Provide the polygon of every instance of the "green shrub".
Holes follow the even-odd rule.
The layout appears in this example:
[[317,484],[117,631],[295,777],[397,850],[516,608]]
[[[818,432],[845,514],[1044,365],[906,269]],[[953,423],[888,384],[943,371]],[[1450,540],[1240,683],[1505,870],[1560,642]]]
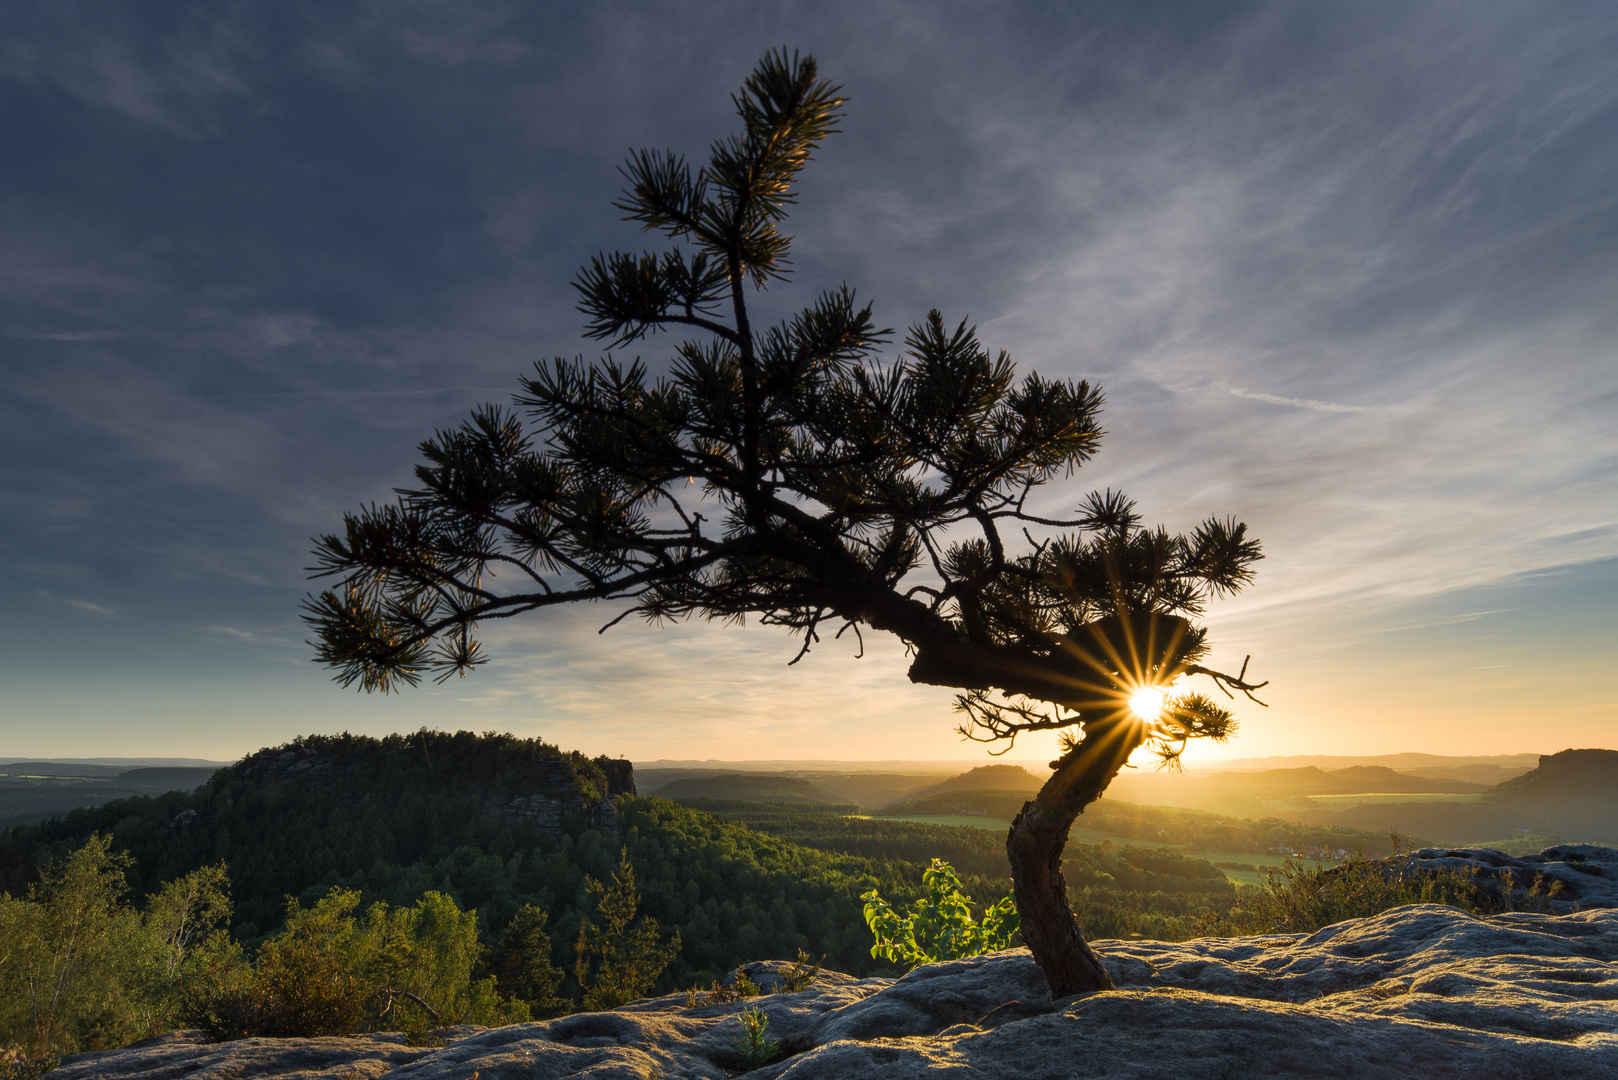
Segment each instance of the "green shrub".
[[110,837],[94,833],[84,844],[60,858],[46,862],[22,899],[0,894],[0,1046],[12,1044],[34,1058],[119,1045],[166,1030],[175,1015],[180,988],[202,956],[223,946],[219,927],[229,915],[228,883],[222,866],[205,867],[172,882],[150,900],[144,913],[126,902],[128,855],[112,850]]
[[221,950],[199,965],[189,980],[181,987],[176,1014],[178,1022],[184,1026],[201,1029],[212,1039],[220,1041],[268,1032],[272,1025],[272,1010],[265,986],[257,980],[253,969],[240,945],[232,941],[230,950]]
[[[390,909],[380,902],[369,909],[364,925],[366,977],[372,989],[373,1026],[401,1027],[411,1032],[423,1029],[426,1017],[436,1026],[469,1023],[490,1025],[530,1018],[530,1010],[519,1002],[502,1002],[493,977],[474,978],[484,953],[478,939],[476,911],[461,911],[452,898],[436,891],[427,891],[412,908]],[[401,1001],[415,1004],[417,1012],[398,1013]]]
[[865,919],[875,938],[870,954],[912,968],[924,963],[973,956],[1011,946],[1020,924],[1013,897],[1008,895],[985,910],[981,922],[972,919],[970,898],[964,894],[957,872],[947,863],[935,858],[923,873],[923,882],[930,894],[914,903],[909,914],[901,915],[873,889],[863,895]]
[[[1455,869],[1425,870],[1406,867],[1398,861],[1369,860],[1359,853],[1343,864],[1323,867],[1288,860],[1281,869],[1269,872],[1261,887],[1243,891],[1240,903],[1226,916],[1207,919],[1200,930],[1210,934],[1310,933],[1344,920],[1373,916],[1400,906],[1435,903],[1486,916],[1516,907],[1509,881],[1503,883],[1486,874]],[[1546,889],[1541,878],[1530,890],[1522,907],[1545,911],[1560,882]]]
[[352,890],[335,890],[310,908],[303,908],[295,899],[288,904],[285,930],[263,944],[259,952],[253,990],[262,997],[263,1029],[245,1033],[278,1036],[346,1035],[359,1030],[370,988],[361,974],[363,943],[354,913],[362,897]]
[[438,1026],[461,1023],[500,1024],[530,1019],[531,1013],[523,1002],[501,998],[493,978],[472,979],[481,958],[475,912],[462,911],[451,898],[430,890],[413,907],[395,909],[378,902],[359,915],[360,893],[335,889],[308,909],[294,899],[288,902],[285,928],[261,946],[255,966],[246,964],[239,952],[220,956],[197,975],[198,989],[186,996],[184,1020],[220,1040],[255,1035],[287,1037],[353,1034],[364,1030],[402,1030],[419,1036]]
[[0,1080],[38,1080],[60,1064],[60,1057],[52,1055],[40,1058],[29,1059],[20,1046],[0,1047]]
[[9,1000],[7,1041],[16,1040],[37,1056],[116,1044],[139,1031],[138,1011],[131,999],[137,988],[146,942],[139,914],[125,903],[127,856],[111,850],[110,838],[98,834],[62,859],[47,864],[23,901],[10,900],[0,914],[0,933],[4,934],[5,997]]

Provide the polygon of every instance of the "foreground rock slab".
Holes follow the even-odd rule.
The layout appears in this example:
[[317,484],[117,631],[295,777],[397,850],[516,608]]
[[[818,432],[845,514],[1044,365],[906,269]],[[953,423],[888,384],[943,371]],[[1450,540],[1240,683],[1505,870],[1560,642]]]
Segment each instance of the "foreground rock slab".
[[[398,1080],[548,1080],[562,1077],[787,1080],[939,1080],[951,1076],[1013,1080],[1072,1078],[1431,1077],[1609,1080],[1618,1076],[1618,910],[1480,918],[1449,908],[1421,904],[1335,925],[1311,935],[1097,943],[1119,989],[1050,1002],[1027,950],[1008,950],[968,960],[927,965],[896,981],[824,973],[810,989],[687,1010],[684,995],[648,1000],[617,1010],[494,1029],[462,1029],[440,1049],[411,1048],[385,1037],[196,1044],[183,1032],[136,1047],[67,1059],[56,1080],[115,1080],[385,1077]],[[785,1056],[751,1071],[736,1050],[742,1007],[761,1007]],[[756,964],[748,973],[766,987],[782,965]]]

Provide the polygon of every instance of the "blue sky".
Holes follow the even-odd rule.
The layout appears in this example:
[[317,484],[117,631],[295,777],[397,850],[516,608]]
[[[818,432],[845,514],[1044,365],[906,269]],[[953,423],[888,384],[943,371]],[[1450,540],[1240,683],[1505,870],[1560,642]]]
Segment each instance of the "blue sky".
[[297,616],[311,536],[409,480],[416,442],[483,401],[505,401],[531,362],[587,352],[568,282],[587,254],[645,242],[609,207],[628,148],[670,146],[694,156],[734,126],[727,96],[767,48],[809,50],[850,97],[848,120],[805,175],[793,283],[761,299],[778,313],[845,279],[900,328],[937,306],[1034,371],[1100,381],[1109,397],[1101,455],[1042,509],[1061,514],[1093,487],[1121,486],[1171,528],[1229,513],[1248,521],[1268,553],[1255,588],[1209,612],[1218,660],[1274,680],[1268,711],[1245,706],[1233,756],[1303,753],[1503,753],[1618,744],[1618,302],[1618,15],[1609,4],[984,4],[80,3],[38,0],[0,10],[0,610],[0,754],[233,756],[307,731],[496,728],[644,760],[661,757],[971,758],[982,752],[954,740],[948,691],[906,684],[898,645],[873,642],[865,660],[828,646],[790,670],[791,642],[770,629],[624,627],[596,636],[613,611],[554,612],[486,635],[496,662],[468,680],[382,699],[340,690],[312,663]]

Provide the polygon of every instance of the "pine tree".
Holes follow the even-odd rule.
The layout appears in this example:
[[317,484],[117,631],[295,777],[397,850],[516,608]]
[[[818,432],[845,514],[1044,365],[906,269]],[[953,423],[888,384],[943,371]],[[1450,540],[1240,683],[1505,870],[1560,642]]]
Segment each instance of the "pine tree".
[[549,913],[535,904],[524,904],[518,910],[504,932],[494,952],[490,968],[500,994],[525,1002],[536,1019],[559,1015],[567,1010],[570,1003],[556,992],[564,973],[553,964],[551,940],[545,931]]
[[597,255],[575,280],[588,336],[622,347],[667,330],[681,335],[666,375],[654,378],[642,362],[555,360],[524,380],[516,403],[534,422],[492,405],[423,443],[416,489],[346,516],[343,532],[319,539],[317,573],[338,583],[305,603],[318,654],[344,684],[378,692],[470,671],[486,660],[475,635],[479,622],[582,601],[609,601],[652,623],[695,616],[784,627],[801,639],[794,664],[829,630],[896,634],[912,652],[911,680],[958,689],[963,736],[1009,747],[1020,733],[1052,729],[1067,737],[1047,785],[1016,819],[1007,842],[1023,935],[1057,996],[1112,985],[1070,914],[1059,864],[1071,823],[1142,746],[1172,763],[1190,738],[1224,738],[1234,726],[1227,710],[1176,683],[1195,674],[1249,695],[1260,685],[1206,668],[1207,629],[1193,624],[1210,597],[1248,584],[1260,547],[1234,519],[1210,518],[1187,535],[1143,527],[1131,501],[1111,490],[1092,494],[1065,519],[1030,512],[1033,492],[1087,462],[1100,446],[1102,393],[1087,383],[1017,375],[1008,354],[991,354],[965,320],[951,324],[936,310],[909,330],[898,358],[882,359],[891,336],[844,285],[775,326],[753,326],[748,295],[788,278],[791,238],[780,231],[813,150],[837,129],[844,100],[808,57],[769,53],[734,97],[742,131],[715,143],[700,169],[672,151],[638,151],[628,159],[619,211],[671,243],[663,252]]
[[596,922],[588,918],[582,923],[576,947],[575,979],[584,991],[583,1008],[587,1011],[602,1011],[645,997],[679,951],[680,936],[677,930],[666,944],[660,941],[661,933],[659,922],[650,916],[636,917],[641,900],[626,847],[609,885],[591,877],[586,886],[597,905]]

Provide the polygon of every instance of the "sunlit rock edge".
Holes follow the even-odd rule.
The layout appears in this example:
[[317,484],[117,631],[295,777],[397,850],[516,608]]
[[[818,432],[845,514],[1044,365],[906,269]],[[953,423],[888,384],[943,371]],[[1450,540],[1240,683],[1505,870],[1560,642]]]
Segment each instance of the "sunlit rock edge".
[[[121,1050],[70,1057],[54,1075],[58,1080],[190,1077],[388,1077],[393,1080],[589,1077],[679,1077],[817,1080],[965,1075],[1023,1080],[1046,1077],[1516,1077],[1618,1077],[1618,910],[1604,908],[1559,915],[1512,913],[1482,919],[1448,907],[1420,904],[1330,926],[1314,934],[1096,943],[1119,989],[1049,1002],[1042,977],[1024,948],[925,966],[896,981],[824,972],[809,990],[687,1010],[685,994],[641,1001],[617,1010],[493,1029],[457,1028],[439,1049],[411,1048],[394,1036],[201,1043],[184,1031]],[[750,1073],[737,1048],[742,1008],[762,1008],[782,1055]],[[1606,886],[1618,872],[1618,850],[1586,848],[1584,877]],[[786,965],[768,961],[746,969],[767,990]]]

